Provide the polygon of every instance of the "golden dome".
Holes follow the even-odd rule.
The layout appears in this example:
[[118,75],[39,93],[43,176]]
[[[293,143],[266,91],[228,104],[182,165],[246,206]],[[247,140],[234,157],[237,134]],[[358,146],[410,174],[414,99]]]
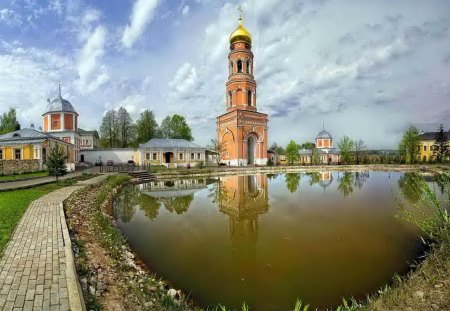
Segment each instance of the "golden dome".
[[251,44],[251,35],[249,31],[242,25],[242,19],[240,16],[239,20],[239,24],[235,30],[230,34],[230,38],[229,39],[231,44],[237,41],[245,41]]

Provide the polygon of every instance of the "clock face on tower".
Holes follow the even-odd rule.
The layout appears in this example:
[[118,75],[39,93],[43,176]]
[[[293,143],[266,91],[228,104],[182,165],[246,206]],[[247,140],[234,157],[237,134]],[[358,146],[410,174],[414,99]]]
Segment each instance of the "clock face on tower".
[[228,55],[228,63],[229,75],[226,84],[226,113],[217,118],[217,131],[218,135],[217,140],[221,147],[221,162],[227,165],[237,166],[256,165],[266,165],[267,161],[267,148],[268,144],[267,135],[267,131],[268,115],[257,111],[256,82],[254,78],[254,56],[251,50],[252,39],[250,33],[243,25],[242,19],[240,16],[238,25],[235,30],[231,33],[229,41],[230,45],[230,51]]

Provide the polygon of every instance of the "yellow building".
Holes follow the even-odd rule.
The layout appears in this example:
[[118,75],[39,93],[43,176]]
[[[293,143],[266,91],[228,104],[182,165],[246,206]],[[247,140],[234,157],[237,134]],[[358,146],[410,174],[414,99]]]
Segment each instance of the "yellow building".
[[75,162],[74,145],[66,142],[46,133],[37,131],[32,128],[27,129],[23,129],[0,135],[0,174],[3,175],[43,170],[46,159],[51,147],[58,145],[63,146],[69,156],[67,163],[68,169],[71,171],[75,169]]
[[[435,161],[436,160],[436,156],[434,153],[434,149],[435,139],[437,132],[426,132],[419,135],[421,140],[420,144],[419,153],[418,159],[425,162],[431,161]],[[449,146],[450,146],[450,131],[448,131],[444,133],[446,134]]]

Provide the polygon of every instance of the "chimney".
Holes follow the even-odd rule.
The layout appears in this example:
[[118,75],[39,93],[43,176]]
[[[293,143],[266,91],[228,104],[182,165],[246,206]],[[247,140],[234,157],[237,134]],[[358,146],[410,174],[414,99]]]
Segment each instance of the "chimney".
[[34,130],[34,125],[35,124],[31,123],[30,128]]

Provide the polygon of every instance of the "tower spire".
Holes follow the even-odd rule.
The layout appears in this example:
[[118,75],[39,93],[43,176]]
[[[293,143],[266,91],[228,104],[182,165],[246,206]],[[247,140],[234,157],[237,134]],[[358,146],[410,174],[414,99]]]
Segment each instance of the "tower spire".
[[239,23],[241,26],[242,24],[242,15],[243,11],[241,6],[238,7],[239,15],[239,19],[238,17]]
[[326,131],[325,130],[325,121],[322,121],[322,130]]
[[59,97],[63,97],[61,95],[61,81],[58,81],[58,87],[59,93]]

